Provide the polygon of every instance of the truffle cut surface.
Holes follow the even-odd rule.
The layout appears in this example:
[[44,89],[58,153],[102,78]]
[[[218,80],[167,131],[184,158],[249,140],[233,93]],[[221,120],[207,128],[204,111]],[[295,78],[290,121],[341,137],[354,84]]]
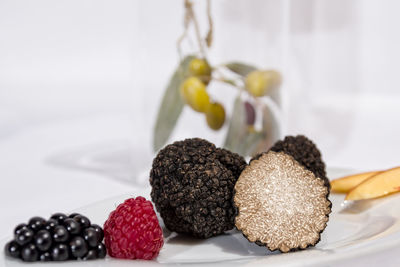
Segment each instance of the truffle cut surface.
[[234,203],[238,210],[238,214],[235,220],[235,225],[247,238],[251,242],[266,246],[272,251],[278,249],[283,252],[287,252],[291,250],[302,249],[315,245],[320,239],[320,233],[325,229],[331,209],[331,202],[327,199],[328,189],[324,184],[323,180],[316,177],[314,173],[308,170],[291,156],[281,152],[270,151],[251,161],[241,174],[235,186]]

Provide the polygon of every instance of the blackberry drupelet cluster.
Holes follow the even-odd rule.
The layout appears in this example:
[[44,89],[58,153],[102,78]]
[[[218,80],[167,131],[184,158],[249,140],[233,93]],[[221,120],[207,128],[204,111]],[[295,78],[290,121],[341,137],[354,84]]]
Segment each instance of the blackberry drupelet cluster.
[[326,175],[325,164],[322,159],[321,153],[315,144],[309,139],[303,135],[298,135],[296,136],[286,136],[283,140],[276,142],[270,150],[277,152],[283,152],[291,156],[309,170],[313,172],[317,177],[323,180],[325,185],[330,189],[330,185],[329,180]]
[[59,261],[74,260],[78,259],[89,260],[106,257],[106,247],[102,242],[104,235],[102,228],[96,224],[92,224],[88,218],[80,214],[74,213],[68,216],[62,213],[56,213],[47,220],[41,217],[32,217],[27,224],[23,223],[18,225],[14,230],[14,239],[6,244],[5,248],[5,252],[7,256],[20,259],[27,262],[42,261]]
[[234,225],[235,210],[232,204],[233,189],[237,179],[246,165],[245,160],[240,156],[227,150],[215,147],[215,145],[203,139],[193,138],[171,144],[160,151],[154,160],[150,174],[150,183],[152,187],[151,197],[166,226],[169,230],[190,235],[199,238],[206,238],[218,235],[226,231],[233,229]]

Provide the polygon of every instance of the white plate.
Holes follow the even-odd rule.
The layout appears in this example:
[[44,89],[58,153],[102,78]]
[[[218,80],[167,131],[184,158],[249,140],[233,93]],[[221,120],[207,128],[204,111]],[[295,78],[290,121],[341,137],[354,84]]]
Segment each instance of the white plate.
[[[96,266],[113,267],[146,265],[153,266],[177,264],[184,265],[188,264],[192,266],[197,264],[206,265],[252,265],[257,264],[269,266],[294,266],[318,264],[324,265],[351,258],[369,255],[400,246],[400,193],[385,198],[368,201],[362,201],[354,203],[343,204],[343,196],[332,194],[330,198],[333,204],[333,210],[327,228],[323,233],[321,242],[314,248],[285,254],[278,252],[271,253],[264,248],[248,242],[240,233],[234,230],[224,235],[204,240],[199,240],[181,236],[164,230],[165,244],[157,259],[152,261],[141,261],[119,260],[111,258],[86,262],[74,261],[63,263],[62,266],[85,266],[89,267]],[[149,198],[149,188],[134,192],[130,195],[123,195],[105,200],[74,210],[88,216],[93,222],[102,223],[113,209],[126,198],[139,195]],[[21,262],[6,258],[1,252],[0,263],[6,266],[27,266]],[[338,169],[329,169],[330,177],[337,177],[343,175],[347,171]],[[59,266],[61,263],[46,263],[45,266]],[[4,246],[6,240],[3,240],[0,245]]]

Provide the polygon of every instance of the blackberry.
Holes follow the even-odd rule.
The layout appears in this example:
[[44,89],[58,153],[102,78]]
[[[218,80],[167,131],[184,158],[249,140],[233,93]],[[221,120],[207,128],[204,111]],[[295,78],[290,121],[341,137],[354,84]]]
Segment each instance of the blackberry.
[[8,242],[5,247],[5,252],[7,256],[15,258],[19,258],[20,256],[20,247],[17,242],[13,240],[13,241]]
[[39,260],[42,261],[50,261],[52,260],[50,252],[45,252],[41,254],[40,253]]
[[74,217],[81,214],[78,213],[72,213],[67,217],[71,218],[75,218]]
[[68,231],[64,226],[60,225],[59,225],[57,226],[56,226],[53,232],[53,240],[58,243],[67,242],[69,239],[70,235]]
[[23,261],[32,262],[37,261],[39,258],[39,253],[35,246],[35,245],[30,243],[23,247],[21,251],[21,258]]
[[15,240],[18,244],[22,246],[26,244],[27,244],[32,241],[34,234],[34,233],[31,229],[27,228],[23,228],[19,233],[15,235]]
[[86,228],[90,226],[91,224],[90,220],[86,217],[82,215],[79,214],[75,216],[74,215],[73,219],[78,222],[81,226],[82,228]]
[[54,246],[51,250],[51,256],[54,261],[64,261],[68,260],[69,256],[69,252],[68,247],[66,244],[62,244],[62,243]]
[[85,256],[88,251],[88,246],[84,239],[82,237],[78,236],[76,237],[74,237],[69,243],[72,255],[73,256],[77,258],[81,258],[81,257]]
[[82,228],[80,223],[75,220],[71,218],[67,218],[66,220],[65,218],[64,225],[65,227],[70,234],[75,235],[79,234],[81,232],[81,228]]
[[20,233],[22,229],[24,229],[28,227],[28,225],[24,223],[20,223],[22,224],[17,225],[14,230],[14,235],[16,235]]
[[96,224],[92,224],[91,227],[95,229],[94,230],[99,234],[100,241],[101,240],[104,238],[104,232],[102,228],[98,225]]
[[97,259],[98,257],[96,250],[92,250],[94,249],[90,250],[89,250],[87,254],[81,259],[85,260],[90,260]]
[[102,259],[106,257],[107,252],[106,247],[102,241],[104,237],[103,229],[98,224],[91,224],[90,220],[85,216],[77,213],[70,214],[69,216],[63,213],[55,213],[47,220],[41,217],[33,217],[26,223],[18,224],[14,229],[14,239],[7,243],[3,249],[7,257],[20,259],[27,262],[44,261],[63,261],[77,259],[85,260]]
[[83,237],[87,243],[90,247],[96,247],[101,241],[101,237],[99,233],[93,228],[91,227],[87,227],[83,232]]
[[46,230],[50,231],[51,233],[58,224],[58,221],[54,219],[50,219],[46,221],[43,228]]
[[53,240],[52,242],[52,238],[50,232],[46,230],[41,230],[35,235],[34,240],[34,242],[37,248],[41,251],[47,251],[51,247]]
[[105,258],[106,254],[107,250],[106,252],[106,248],[104,244],[102,243],[100,243],[96,248],[98,258]]
[[34,231],[35,232],[39,231],[45,224],[46,220],[40,217],[34,217],[30,219],[28,223],[28,227]]
[[64,213],[56,213],[52,215],[50,219],[54,219],[55,220],[60,224],[62,224],[67,217]]

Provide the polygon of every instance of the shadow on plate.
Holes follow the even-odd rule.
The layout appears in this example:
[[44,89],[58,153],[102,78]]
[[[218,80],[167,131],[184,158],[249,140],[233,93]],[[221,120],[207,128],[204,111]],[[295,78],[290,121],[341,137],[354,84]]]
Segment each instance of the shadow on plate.
[[92,172],[135,186],[148,186],[148,177],[151,166],[151,157],[150,152],[143,148],[133,146],[127,141],[119,140],[102,143],[89,145],[76,148],[72,148],[49,156],[46,160],[48,164],[58,167]]
[[172,233],[167,230],[167,232],[169,235],[166,239],[165,243],[169,245],[181,245],[186,246],[207,245],[213,245],[220,248],[223,251],[227,253],[243,256],[263,256],[267,255],[280,254],[279,252],[270,252],[267,248],[259,246],[255,244],[250,242],[241,234],[236,231],[231,231],[227,233],[214,237],[206,239],[198,239],[187,235]]
[[242,234],[235,231],[231,231],[230,233],[224,234],[220,236],[213,238],[210,242],[219,247],[224,251],[228,253],[237,254],[243,256],[264,256],[278,254],[282,254],[277,251],[273,252],[269,251],[266,247],[258,246],[257,244],[249,242]]

